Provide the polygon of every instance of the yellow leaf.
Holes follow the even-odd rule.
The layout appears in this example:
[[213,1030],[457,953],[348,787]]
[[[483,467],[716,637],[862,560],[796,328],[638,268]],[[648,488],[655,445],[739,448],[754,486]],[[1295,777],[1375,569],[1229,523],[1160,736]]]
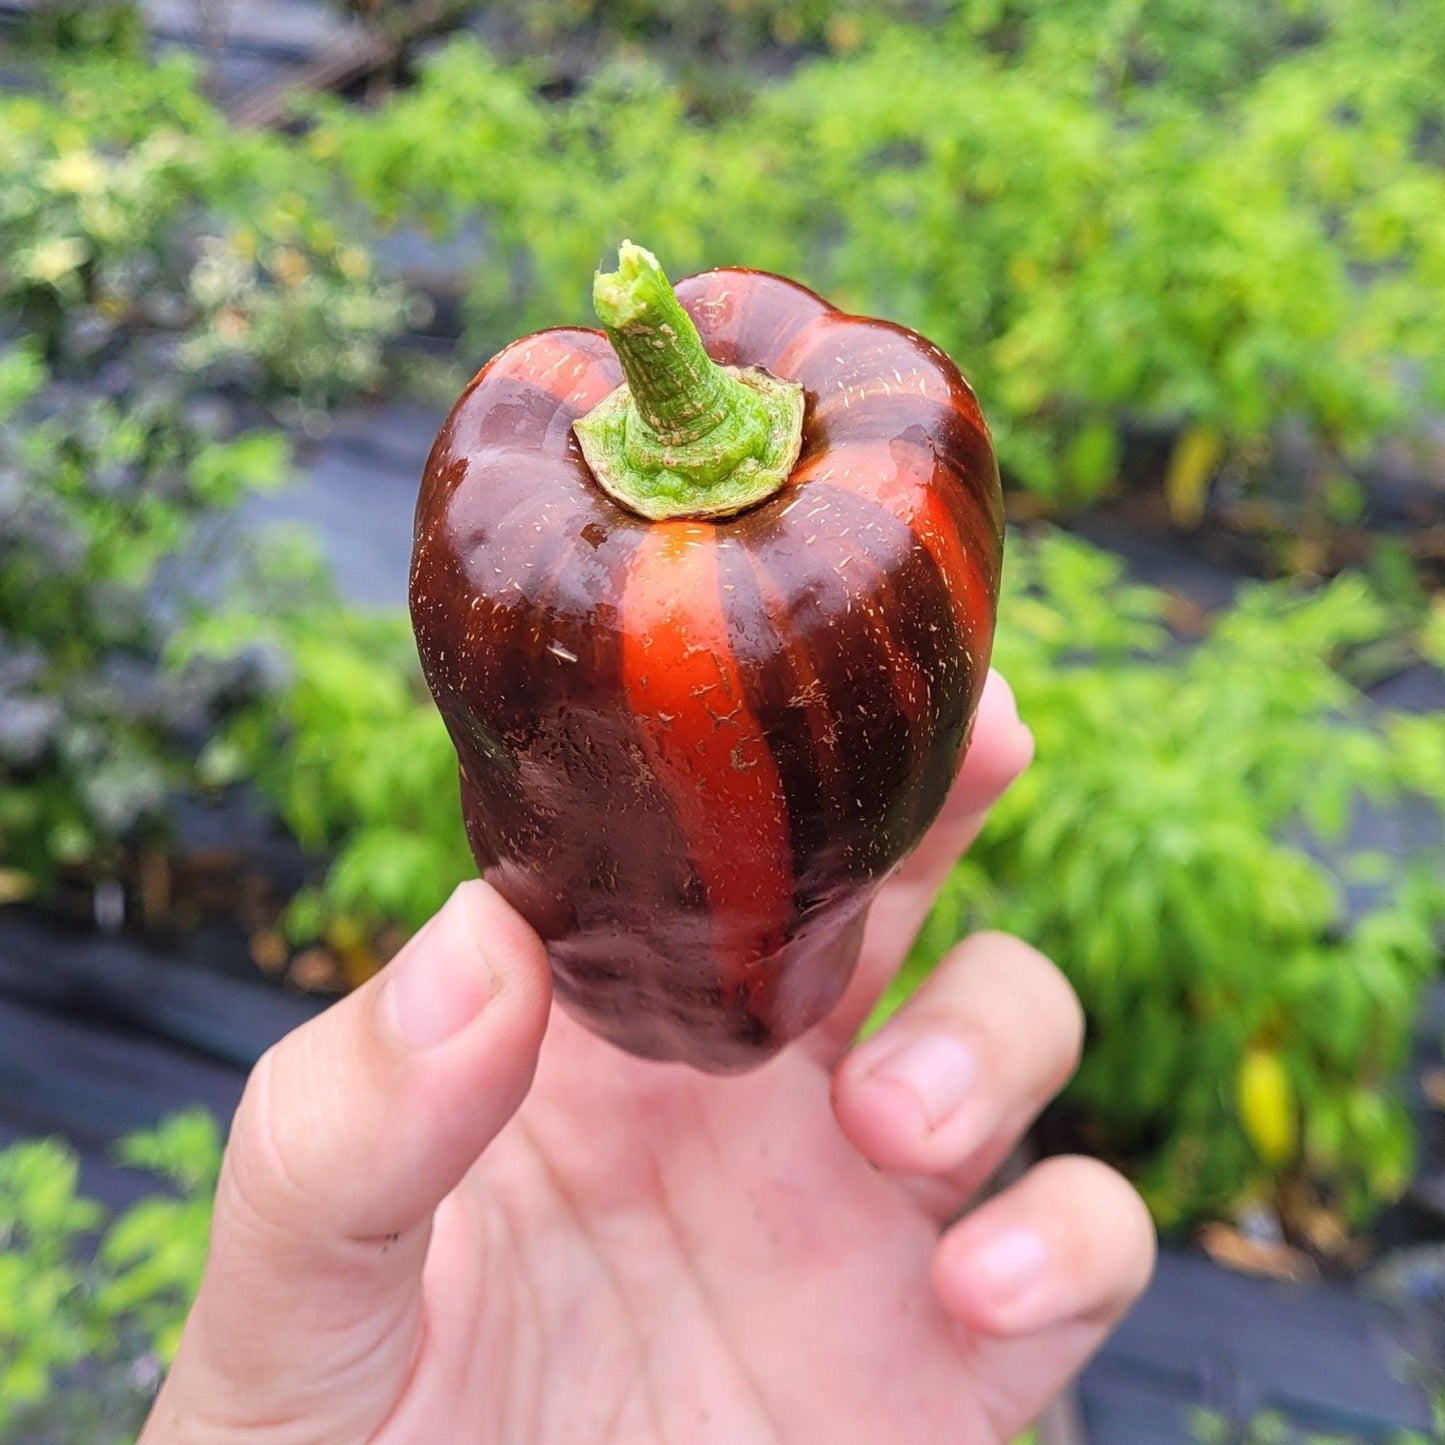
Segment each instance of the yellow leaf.
[[326,941],[339,963],[347,984],[354,989],[379,972],[381,962],[374,950],[370,936],[353,917],[343,914],[332,920],[326,931]]
[[1422,631],[1420,644],[1422,653],[1438,667],[1445,668],[1445,597],[1436,597]]
[[1236,1087],[1238,1113],[1247,1136],[1263,1162],[1275,1167],[1286,1164],[1297,1150],[1297,1112],[1293,1086],[1284,1064],[1277,1052],[1261,1047],[1253,1047],[1246,1052],[1239,1070]]
[[0,906],[20,901],[30,896],[34,886],[32,878],[21,870],[0,866]]
[[1187,428],[1178,440],[1172,452],[1164,481],[1164,489],[1170,514],[1176,525],[1194,528],[1202,520],[1209,483],[1224,453],[1224,437],[1218,428],[1208,424],[1196,424]]
[[84,241],[76,237],[51,237],[28,250],[18,259],[17,272],[26,279],[55,286],[73,273],[86,261],[90,250]]
[[78,149],[67,152],[53,160],[45,169],[42,176],[43,183],[52,190],[62,194],[93,195],[105,187],[108,175],[106,165],[89,149]]

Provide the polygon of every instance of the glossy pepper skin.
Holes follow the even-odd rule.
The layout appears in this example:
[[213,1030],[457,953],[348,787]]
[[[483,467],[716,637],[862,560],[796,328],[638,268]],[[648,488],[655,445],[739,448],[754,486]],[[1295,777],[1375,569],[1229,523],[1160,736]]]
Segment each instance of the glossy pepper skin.
[[806,400],[801,453],[786,484],[770,499],[728,518],[645,521],[602,492],[586,465],[571,426],[623,380],[603,332],[546,330],[502,350],[470,384],[441,430],[427,464],[417,511],[410,597],[414,629],[427,680],[458,751],[465,822],[479,869],[547,941],[558,999],[594,1031],[639,1055],[724,1073],[757,1065],[821,1019],[838,1000],[856,963],[865,911],[881,880],[910,852],[939,811],[960,763],[989,662],[1002,551],[1002,510],[995,456],[974,395],[952,362],[932,344],[895,324],[843,314],[797,283],[744,269],[691,276],[676,288],[712,359],[802,383]]

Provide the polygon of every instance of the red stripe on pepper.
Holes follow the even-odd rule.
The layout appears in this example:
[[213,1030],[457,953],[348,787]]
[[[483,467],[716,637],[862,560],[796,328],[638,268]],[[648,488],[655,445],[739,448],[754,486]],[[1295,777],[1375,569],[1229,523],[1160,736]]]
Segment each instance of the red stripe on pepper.
[[731,652],[718,575],[718,530],[709,523],[680,521],[651,526],[633,557],[622,605],[622,669],[627,698],[652,769],[667,793],[703,888],[713,921],[712,953],[725,997],[744,999],[753,1015],[765,1018],[772,983],[762,964],[784,944],[792,903],[791,848],[782,780],[760,726],[747,707],[742,683]]

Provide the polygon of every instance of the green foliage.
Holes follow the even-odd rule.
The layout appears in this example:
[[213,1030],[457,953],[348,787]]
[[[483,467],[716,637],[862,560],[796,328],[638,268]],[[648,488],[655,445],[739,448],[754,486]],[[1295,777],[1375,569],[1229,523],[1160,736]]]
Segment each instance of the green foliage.
[[304,408],[320,412],[343,397],[377,389],[384,375],[381,342],[424,314],[422,303],[408,299],[400,287],[377,280],[368,250],[340,239],[338,231],[322,222],[304,226],[283,197],[258,225],[239,225],[225,236],[203,238],[187,287],[201,322],[179,349],[180,364],[208,377],[220,372],[233,386],[260,382],[262,391],[298,399]]
[[243,713],[211,742],[200,764],[218,782],[239,775],[252,779],[303,845],[328,858],[328,870],[320,889],[303,891],[291,904],[290,929],[298,939],[315,937],[337,919],[370,929],[389,922],[416,929],[436,910],[459,882],[475,873],[461,823],[455,752],[423,684],[406,616],[355,611],[339,603],[301,553],[278,545],[250,584],[251,600],[241,597],[229,608],[198,621],[172,652],[178,665],[230,654],[241,644],[269,649],[290,679],[274,701]]
[[[1445,915],[1440,856],[1409,863],[1352,851],[1344,837],[1356,801],[1397,802],[1408,789],[1437,799],[1444,819],[1445,717],[1378,717],[1336,667],[1392,622],[1359,579],[1349,575],[1312,594],[1286,586],[1249,588],[1203,643],[1186,653],[1168,639],[1163,595],[1123,583],[1118,562],[1057,535],[1012,548],[995,657],[1037,738],[1036,763],[1005,799],[924,929],[904,989],[968,928],[985,921],[1026,936],[1062,964],[1089,1014],[1090,1045],[1069,1097],[1084,1109],[1103,1151],[1130,1164],[1162,1224],[1177,1225],[1277,1190],[1285,1179],[1307,1180],[1355,1223],[1403,1189],[1411,1162],[1411,1132],[1396,1090],[1421,987],[1439,964],[1438,929]],[[1372,897],[1352,922],[1344,909],[1344,887],[1369,881]]]
[[157,578],[183,555],[198,558],[200,520],[281,479],[288,453],[280,437],[258,432],[227,441],[215,439],[172,386],[160,382],[118,404],[51,384],[32,351],[0,353],[0,661],[0,861],[42,887],[58,865],[113,862],[117,846],[162,825],[171,789],[193,780],[190,737],[210,719],[253,695],[263,679],[235,657],[159,679],[151,675],[190,588],[173,576],[167,601],[156,596]]
[[95,1294],[102,1316],[126,1320],[139,1329],[163,1363],[174,1357],[186,1311],[199,1286],[209,1238],[211,1206],[218,1178],[222,1143],[215,1119],[201,1109],[173,1115],[152,1132],[128,1136],[120,1141],[116,1153],[120,1162],[161,1178],[173,1191],[141,1200],[111,1223],[100,1242],[96,1259],[105,1274]]
[[1421,651],[1439,668],[1445,671],[1445,598],[1438,598],[1432,608],[1422,631],[1421,642]]
[[519,17],[528,48],[552,48],[568,40],[579,40],[606,54],[621,45],[640,45],[669,54],[682,69],[750,59],[771,46],[825,45],[843,50],[855,44],[860,25],[881,14],[900,14],[912,8],[895,0],[871,5],[854,0],[732,0],[717,6],[697,6],[685,0],[533,0]]
[[21,33],[23,43],[37,51],[67,53],[99,51],[136,58],[143,49],[147,30],[139,0],[34,0]]
[[246,545],[218,534],[222,517],[251,492],[280,483],[290,462],[284,440],[268,432],[236,432],[236,411],[216,395],[229,390],[252,412],[259,399],[310,428],[329,405],[380,382],[383,343],[401,327],[412,305],[400,288],[378,279],[368,252],[327,216],[331,181],[283,138],[232,131],[198,91],[193,67],[173,60],[145,69],[106,57],[71,60],[54,71],[52,96],[0,96],[0,323],[18,323],[27,344],[0,353],[0,858],[5,898],[50,884],[61,867],[117,868],[127,847],[162,833],[173,790],[196,785],[195,748],[217,721],[265,690],[266,674],[236,653],[161,676],[157,659],[206,588],[206,575]]
[[0,1154],[0,1311],[0,1341],[5,1344],[0,1371],[0,1424],[5,1423],[7,1410],[42,1399],[49,1390],[51,1371],[75,1365],[89,1353],[90,1335],[83,1321],[66,1312],[65,1304],[80,1294],[81,1269],[70,1256],[75,1239],[95,1229],[102,1213],[93,1202],[76,1198],[78,1163],[61,1146],[47,1140],[17,1145]]
[[116,1217],[78,1192],[79,1162],[71,1149],[53,1139],[23,1141],[0,1152],[0,1441],[86,1441],[106,1445],[134,1437],[161,1369],[172,1356],[203,1266],[221,1150],[220,1132],[210,1114],[194,1111],[175,1115],[151,1133],[129,1136],[116,1147],[118,1160],[163,1180],[167,1192],[143,1199]]
[[473,279],[469,305],[479,345],[495,348],[524,330],[590,319],[588,278],[609,246],[630,231],[665,244],[664,260],[673,273],[703,262],[706,239],[723,224],[722,201],[753,222],[748,257],[755,264],[784,260],[793,250],[772,216],[765,160],[716,147],[709,133],[689,123],[683,97],[640,60],[598,79],[574,102],[557,108],[538,101],[533,89],[540,75],[527,67],[506,67],[477,47],[459,42],[438,55],[419,90],[395,98],[374,120],[338,107],[323,107],[326,121],[310,142],[318,158],[339,162],[384,221],[422,217],[444,225],[483,215],[490,240],[487,262]]
[[1238,1425],[1211,1411],[1196,1409],[1189,1412],[1188,1425],[1192,1438],[1200,1445],[1429,1445],[1432,1437],[1410,1430],[1393,1431],[1386,1437],[1372,1434],[1368,1439],[1352,1434],[1322,1433],[1293,1426],[1284,1416],[1272,1411],[1262,1412],[1243,1425]]
[[686,89],[631,55],[607,64],[565,102],[539,99],[537,70],[503,66],[471,42],[456,42],[429,64],[418,88],[371,115],[327,106],[314,151],[337,160],[382,217],[428,215],[442,224],[483,217],[491,243],[470,297],[477,347],[489,350],[526,328],[585,319],[585,275],[623,235],[643,240],[676,271],[739,262],[791,273],[849,305],[910,323],[958,357],[981,390],[1009,473],[1054,500],[1088,500],[1114,484],[1127,424],[1222,439],[1214,472],[1251,479],[1285,421],[1305,424],[1320,449],[1319,507],[1332,470],[1390,426],[1408,426],[1422,399],[1445,397],[1445,346],[1434,303],[1445,272],[1445,178],[1432,151],[1445,33],[1427,0],[1397,6],[1383,25],[1363,0],[1255,8],[1180,0],[1149,9],[1119,0],[1102,5],[962,4],[943,26],[870,25],[858,52],[813,61],[714,119],[696,114]]
[[270,399],[284,410],[314,410],[381,381],[383,346],[414,313],[415,301],[376,275],[368,253],[328,216],[333,189],[324,172],[288,141],[260,133],[231,131],[198,92],[192,67],[176,61],[145,69],[96,59],[56,71],[56,99],[0,98],[0,253],[12,258],[0,271],[0,310],[10,309],[43,344],[50,360],[68,370],[89,367],[124,346],[141,366],[179,368],[195,385],[224,383]]

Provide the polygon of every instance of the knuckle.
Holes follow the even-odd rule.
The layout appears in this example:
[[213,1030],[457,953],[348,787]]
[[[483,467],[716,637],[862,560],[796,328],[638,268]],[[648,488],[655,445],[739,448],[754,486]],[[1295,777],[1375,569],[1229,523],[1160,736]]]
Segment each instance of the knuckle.
[[985,931],[970,936],[954,950],[946,966],[956,979],[958,991],[988,998],[1000,1032],[1006,1033],[1009,1050],[1016,1050],[1015,1030],[1026,1024],[1034,1038],[1042,1037],[1051,1045],[1031,1057],[1047,1062],[1050,1088],[1060,1087],[1079,1066],[1087,1024],[1083,1008],[1071,984],[1055,963],[1033,946],[1009,933]]
[[283,1106],[281,1076],[284,1071],[283,1043],[271,1047],[259,1060],[247,1082],[234,1121],[226,1159],[228,1175],[238,1204],[259,1221],[293,1224],[308,1217],[319,1204],[296,1146],[295,1132],[289,1125],[290,1111]]

